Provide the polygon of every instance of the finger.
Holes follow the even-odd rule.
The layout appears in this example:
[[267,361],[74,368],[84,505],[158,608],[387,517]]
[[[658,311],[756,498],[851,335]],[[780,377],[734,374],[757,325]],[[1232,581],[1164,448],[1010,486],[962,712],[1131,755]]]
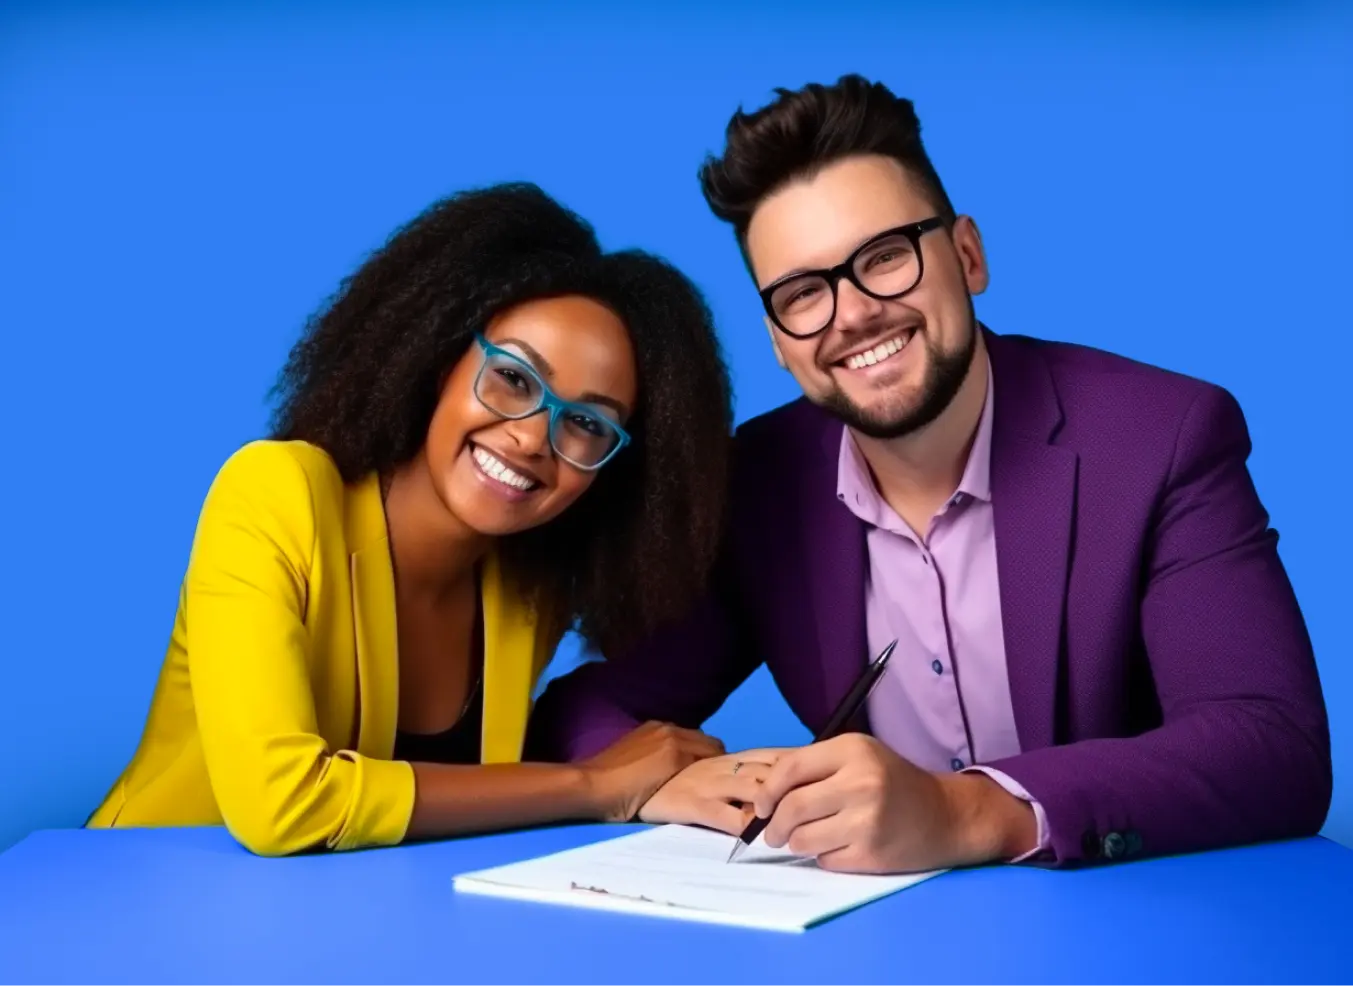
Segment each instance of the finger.
[[745,762],[737,774],[729,774],[721,778],[718,787],[719,796],[726,800],[741,802],[748,805],[750,809],[764,780],[771,768],[763,764]]
[[717,739],[697,730],[689,729],[668,723],[650,722],[639,728],[651,731],[665,731],[675,743],[676,748],[680,753],[693,759],[706,759],[724,754],[723,744]]
[[702,748],[717,748],[719,756],[725,752],[721,741],[699,730],[682,727],[672,723],[654,720],[648,720],[635,729],[635,733],[645,733],[657,731],[668,731],[678,743],[696,743]]
[[724,746],[718,739],[696,731],[683,731],[683,735],[679,736],[679,742],[683,750],[700,759],[706,759],[724,756]]
[[785,754],[777,760],[758,792],[755,803],[757,815],[766,819],[776,812],[776,807],[789,792],[797,788],[824,780],[837,772],[844,760],[839,747],[828,745],[811,745]]
[[671,727],[678,739],[698,745],[699,747],[717,750],[716,755],[722,755],[726,752],[723,743],[718,739],[698,729],[692,729],[673,725]]
[[762,785],[770,775],[771,768],[762,763],[743,763],[734,775],[732,771],[718,775],[718,787],[721,797],[730,798],[748,802],[754,801]]
[[701,800],[692,820],[695,824],[731,835],[740,835],[754,817],[750,807],[738,807],[723,801]]
[[777,848],[786,845],[793,832],[805,825],[837,814],[844,805],[844,797],[838,786],[829,780],[794,789],[783,798],[772,815],[764,834],[767,845]]
[[851,844],[850,834],[843,818],[843,813],[836,813],[827,817],[805,823],[792,830],[784,845],[794,855],[807,858],[815,858],[838,853],[849,848]]
[[745,750],[729,756],[742,763],[757,763],[772,766],[784,755],[796,748],[761,748],[757,749]]
[[833,872],[862,874],[884,872],[877,867],[871,865],[865,853],[857,845],[847,844],[840,847],[816,855],[816,862],[819,868]]

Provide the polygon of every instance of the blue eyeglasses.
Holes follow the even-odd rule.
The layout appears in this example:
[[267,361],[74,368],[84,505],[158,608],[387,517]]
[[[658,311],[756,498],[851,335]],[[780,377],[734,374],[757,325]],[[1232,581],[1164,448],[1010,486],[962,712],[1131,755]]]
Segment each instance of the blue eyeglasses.
[[484,359],[474,383],[474,394],[486,408],[503,418],[514,420],[523,419],[547,409],[549,416],[549,440],[552,448],[559,457],[580,469],[588,471],[599,469],[631,441],[630,435],[598,406],[563,400],[548,387],[535,369],[524,359],[491,343],[477,332],[475,338],[483,352]]

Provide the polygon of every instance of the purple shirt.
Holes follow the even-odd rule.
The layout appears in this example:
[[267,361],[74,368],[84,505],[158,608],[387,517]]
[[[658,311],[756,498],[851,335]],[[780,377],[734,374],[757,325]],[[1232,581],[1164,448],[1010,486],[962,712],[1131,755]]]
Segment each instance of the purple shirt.
[[[954,493],[931,521],[923,536],[915,532],[880,496],[864,458],[848,430],[843,428],[838,469],[837,497],[865,523],[868,564],[866,583],[866,629],[870,654],[877,654],[894,638],[899,643],[889,667],[867,702],[873,734],[884,744],[915,765],[933,772],[964,770],[976,766],[1018,798],[1033,801],[1022,788],[1002,772],[978,766],[1020,754],[1005,655],[990,481],[992,418],[992,376],[988,368],[986,398],[965,469]],[[1040,848],[1047,846],[1047,828],[1041,806],[1034,802]]]

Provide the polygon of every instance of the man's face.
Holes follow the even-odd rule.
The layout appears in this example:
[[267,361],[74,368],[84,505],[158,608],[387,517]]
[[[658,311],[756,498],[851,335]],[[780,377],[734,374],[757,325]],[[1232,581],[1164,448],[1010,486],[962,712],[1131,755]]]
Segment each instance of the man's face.
[[[887,285],[889,268],[901,262],[921,263],[921,278],[914,288],[900,297],[882,301],[858,289],[849,279],[841,278],[836,285],[835,313],[824,330],[808,338],[793,338],[771,323],[770,332],[778,356],[811,401],[834,412],[854,429],[876,438],[901,437],[929,424],[948,406],[965,378],[978,342],[972,297],[986,288],[987,270],[977,227],[965,216],[948,229],[942,226],[919,235],[920,258],[907,258],[890,249],[866,252],[854,268],[868,286],[871,269],[879,271],[878,284]],[[881,232],[933,217],[937,211],[899,163],[883,156],[858,156],[832,164],[810,179],[794,182],[767,198],[754,213],[746,235],[746,249],[759,289],[801,270],[836,267]],[[830,303],[809,298],[794,304]]]

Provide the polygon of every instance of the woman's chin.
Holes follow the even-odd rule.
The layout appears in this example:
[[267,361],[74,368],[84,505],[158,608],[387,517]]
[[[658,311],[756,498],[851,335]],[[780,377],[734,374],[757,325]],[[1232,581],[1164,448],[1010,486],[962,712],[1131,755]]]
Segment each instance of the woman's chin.
[[443,497],[444,501],[461,523],[482,536],[500,537],[518,533],[544,525],[559,516],[577,497],[560,496],[563,490],[538,482],[526,489],[487,475],[465,456],[448,475]]
[[558,511],[546,510],[546,501],[542,498],[528,497],[504,497],[488,493],[481,489],[460,490],[459,494],[448,498],[453,513],[467,528],[484,537],[501,537],[519,533],[540,526],[554,517]]

